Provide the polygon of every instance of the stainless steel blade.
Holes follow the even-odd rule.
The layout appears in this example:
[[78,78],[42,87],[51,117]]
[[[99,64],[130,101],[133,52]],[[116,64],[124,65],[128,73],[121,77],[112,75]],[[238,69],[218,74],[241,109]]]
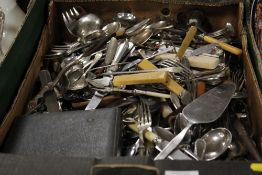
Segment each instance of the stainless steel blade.
[[193,51],[190,55],[191,56],[196,56],[200,55],[204,53],[209,53],[218,45],[216,43],[212,43],[212,44],[205,45],[194,50]]
[[174,134],[164,128],[160,127],[155,127],[155,130],[158,136],[162,139],[167,141],[171,141],[175,136]]
[[105,95],[101,93],[100,94],[97,90],[94,95],[91,99],[87,106],[86,106],[85,110],[89,110],[96,109],[99,105]]
[[182,112],[183,116],[191,123],[193,124],[198,123],[209,123],[214,121],[218,119],[224,111],[228,105],[235,91],[236,87],[236,85],[232,82],[228,81],[210,90],[201,96],[196,99],[185,107]]
[[233,83],[228,81],[212,89],[193,101],[189,104],[183,109],[182,114],[188,121],[188,123],[186,127],[174,138],[170,141],[166,147],[155,157],[155,160],[161,160],[166,158],[181,142],[185,136],[187,132],[193,124],[208,123],[212,122],[218,119],[224,111],[228,105],[235,91],[236,87],[237,86]]

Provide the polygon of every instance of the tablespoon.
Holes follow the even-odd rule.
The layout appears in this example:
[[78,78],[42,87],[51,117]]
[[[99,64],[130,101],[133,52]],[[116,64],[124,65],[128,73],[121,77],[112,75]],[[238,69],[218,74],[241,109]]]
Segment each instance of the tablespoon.
[[211,130],[199,139],[203,141],[200,142],[205,142],[205,146],[201,146],[201,149],[199,143],[200,141],[196,142],[196,150],[198,150],[199,157],[202,157],[202,160],[204,160],[208,161],[213,160],[217,158],[221,155],[227,150],[231,143],[232,139],[232,135],[230,131],[228,129],[224,128],[218,128]]

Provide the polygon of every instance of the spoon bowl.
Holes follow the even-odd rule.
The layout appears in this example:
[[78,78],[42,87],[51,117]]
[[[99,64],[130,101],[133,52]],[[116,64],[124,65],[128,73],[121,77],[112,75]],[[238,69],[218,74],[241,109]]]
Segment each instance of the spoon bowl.
[[78,37],[84,38],[93,31],[98,30],[100,29],[102,22],[102,21],[99,17],[95,15],[90,13],[90,14],[85,15],[80,18],[77,23],[76,27],[76,31],[75,31]]
[[227,150],[231,143],[232,139],[232,135],[230,131],[228,129],[224,128],[217,128],[215,129],[214,129],[205,134],[201,139],[202,140],[206,143],[206,146],[204,152],[203,160],[209,161],[217,158],[221,155]]
[[151,29],[144,29],[142,32],[134,36],[133,35],[130,39],[130,43],[131,41],[132,43],[140,45],[145,43],[153,34],[153,30]]
[[168,25],[167,21],[159,21],[154,23],[153,23],[147,26],[146,28],[148,28],[158,30],[171,28],[174,26],[172,25]]
[[121,23],[119,22],[113,22],[111,23],[110,23],[103,27],[102,30],[106,33],[104,34],[109,35],[117,32],[121,26]]
[[135,22],[136,20],[136,15],[135,17],[132,13],[128,13],[122,12],[120,14],[119,12],[115,18],[116,19],[123,21],[130,22]]

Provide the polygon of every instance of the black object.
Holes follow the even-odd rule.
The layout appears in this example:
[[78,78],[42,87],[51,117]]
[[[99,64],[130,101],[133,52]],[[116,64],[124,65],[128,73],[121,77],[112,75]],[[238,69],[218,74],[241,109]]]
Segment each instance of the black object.
[[[113,165],[119,164],[123,164],[121,171],[115,172],[114,175],[119,174],[126,171],[125,166],[126,168],[128,164],[131,167],[138,165],[142,167],[138,167],[133,170],[129,171],[128,173],[134,172],[133,175],[142,175],[143,173],[148,174],[153,173],[157,171],[159,175],[167,175],[167,171],[181,171],[195,171],[199,172],[199,175],[256,175],[262,174],[258,172],[253,172],[250,168],[250,162],[242,161],[212,161],[208,162],[202,161],[180,161],[164,160],[152,162],[148,159],[140,157],[122,157],[108,158],[99,160],[91,158],[72,158],[64,157],[42,156],[2,154],[0,154],[0,174],[9,175],[34,175],[32,174],[42,175],[98,175],[104,172],[105,168],[109,166],[113,168],[107,169],[109,173],[113,172],[116,168],[120,168],[122,167]],[[147,166],[149,167],[147,172],[146,170]],[[151,171],[156,167],[155,171]]]
[[32,115],[19,118],[14,122],[3,149],[3,152],[18,154],[51,155],[61,156],[82,157],[98,157],[96,158],[115,156],[117,155],[120,142],[120,131],[121,127],[120,122],[120,110],[117,108],[106,108],[90,111],[73,111],[69,112],[40,114]]

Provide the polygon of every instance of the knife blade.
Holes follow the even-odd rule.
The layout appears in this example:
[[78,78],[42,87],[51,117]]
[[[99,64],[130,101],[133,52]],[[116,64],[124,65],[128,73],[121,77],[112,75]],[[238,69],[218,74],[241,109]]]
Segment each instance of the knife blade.
[[[213,122],[219,118],[224,111],[228,105],[235,91],[236,87],[236,85],[232,82],[227,81],[220,85],[210,90],[201,96],[196,99],[185,107],[182,112],[182,115],[188,120],[188,124],[187,125],[176,137],[172,139],[164,149],[156,156],[154,160],[161,160],[166,158],[181,142],[185,136],[187,132],[193,124],[209,123]],[[215,108],[214,104],[216,104]]]
[[[161,152],[166,146],[168,143],[168,141],[162,140],[159,136],[154,133],[150,131],[146,130],[144,134],[145,138],[150,142],[154,143],[157,150]],[[173,160],[192,160],[192,158],[187,155],[180,150],[178,149],[174,151],[168,156],[168,159]],[[130,129],[137,133],[138,133],[137,125],[135,122],[134,124],[130,124],[128,125]]]
[[211,43],[213,44],[208,44],[198,48],[192,51],[193,52],[189,55],[192,56],[196,56],[200,55],[204,53],[210,53],[217,45],[218,47],[217,43]]
[[106,94],[99,93],[101,92],[96,91],[95,93],[86,107],[85,110],[89,110],[96,109],[103,99],[105,95]]

